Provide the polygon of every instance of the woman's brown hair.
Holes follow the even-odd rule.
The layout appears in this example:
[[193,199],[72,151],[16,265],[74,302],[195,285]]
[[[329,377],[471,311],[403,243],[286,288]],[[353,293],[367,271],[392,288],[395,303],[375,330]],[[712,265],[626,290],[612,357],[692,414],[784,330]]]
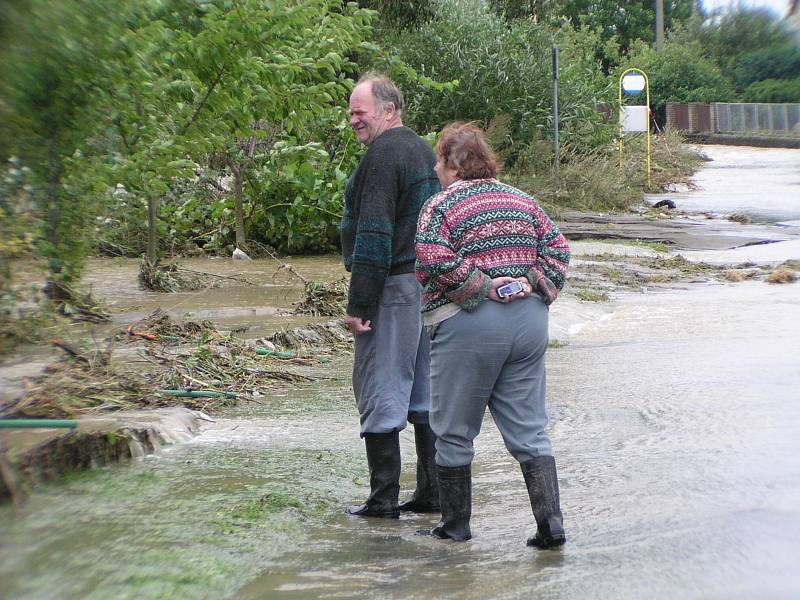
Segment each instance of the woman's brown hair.
[[459,178],[466,180],[489,178],[494,178],[501,169],[500,163],[492,149],[486,141],[483,131],[473,123],[452,123],[443,129],[437,147],[437,153],[448,167],[455,168]]

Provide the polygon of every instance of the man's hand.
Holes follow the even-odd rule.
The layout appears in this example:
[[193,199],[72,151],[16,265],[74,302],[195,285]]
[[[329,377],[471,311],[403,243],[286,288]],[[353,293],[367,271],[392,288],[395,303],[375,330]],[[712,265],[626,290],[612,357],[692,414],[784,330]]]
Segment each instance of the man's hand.
[[371,321],[358,317],[347,315],[345,318],[345,325],[354,335],[358,335],[372,331],[371,330]]

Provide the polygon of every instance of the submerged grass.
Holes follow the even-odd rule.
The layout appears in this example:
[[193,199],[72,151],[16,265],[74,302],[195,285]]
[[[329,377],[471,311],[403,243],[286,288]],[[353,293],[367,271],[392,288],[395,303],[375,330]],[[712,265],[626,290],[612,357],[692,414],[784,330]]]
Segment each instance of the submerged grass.
[[[292,551],[310,531],[366,491],[351,484],[354,474],[366,470],[360,453],[340,448],[261,447],[255,453],[248,442],[244,445],[232,444],[187,444],[153,461],[136,462],[131,467],[98,469],[88,476],[76,476],[68,486],[52,486],[25,508],[24,519],[12,514],[11,508],[0,512],[0,538],[9,543],[0,547],[0,580],[21,597],[44,597],[49,596],[91,598],[227,598],[263,570],[268,561],[280,553]],[[42,527],[48,528],[47,544],[35,542]],[[300,401],[306,394],[298,392],[294,401]],[[69,548],[54,554],[54,549]]]
[[607,293],[598,290],[581,288],[575,291],[575,295],[579,300],[587,302],[608,302],[610,299]]
[[653,241],[638,239],[612,239],[614,240],[599,238],[586,238],[579,241],[582,243],[590,243],[611,245],[609,244],[628,246],[653,250],[655,252],[661,254],[666,254],[670,252],[670,248],[666,243],[658,241]]

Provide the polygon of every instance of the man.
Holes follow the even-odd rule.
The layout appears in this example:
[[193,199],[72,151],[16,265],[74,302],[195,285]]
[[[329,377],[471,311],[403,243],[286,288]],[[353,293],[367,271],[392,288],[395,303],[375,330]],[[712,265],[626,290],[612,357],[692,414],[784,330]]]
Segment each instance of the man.
[[[415,238],[418,213],[425,200],[441,189],[434,168],[436,160],[430,145],[402,123],[403,95],[391,80],[375,74],[367,74],[357,84],[350,97],[350,123],[359,141],[369,147],[347,185],[341,238],[344,264],[351,275],[346,324],[355,336],[353,387],[361,423],[361,435],[365,441],[370,478],[370,495],[363,505],[348,507],[349,515],[397,518],[400,511],[435,512],[439,507],[434,461],[435,439],[428,423],[429,401],[429,340],[423,331],[420,313],[421,289],[415,277]],[[411,500],[401,505],[398,501],[401,464],[400,459],[399,432],[406,427],[406,420],[414,425],[417,454],[417,488]]]

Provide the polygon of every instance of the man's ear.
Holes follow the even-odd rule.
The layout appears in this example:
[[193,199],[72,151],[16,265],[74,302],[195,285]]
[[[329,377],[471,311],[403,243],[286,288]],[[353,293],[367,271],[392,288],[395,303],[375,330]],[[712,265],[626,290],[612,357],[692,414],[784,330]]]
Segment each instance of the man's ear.
[[394,103],[392,102],[388,102],[384,110],[384,113],[388,113],[387,117],[392,118],[396,113],[396,108]]

